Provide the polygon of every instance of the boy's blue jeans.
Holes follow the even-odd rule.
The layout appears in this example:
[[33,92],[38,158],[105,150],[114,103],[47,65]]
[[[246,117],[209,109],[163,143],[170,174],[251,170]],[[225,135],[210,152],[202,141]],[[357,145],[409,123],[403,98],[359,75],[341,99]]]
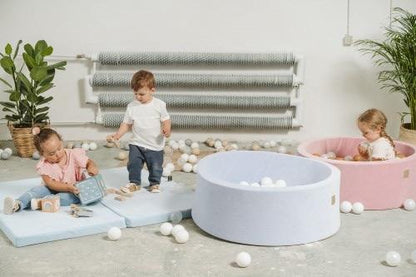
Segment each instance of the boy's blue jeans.
[[63,206],[68,206],[72,204],[76,204],[80,203],[80,201],[78,197],[72,193],[66,192],[58,192],[51,190],[46,186],[45,185],[41,185],[32,188],[19,197],[18,199],[21,203],[21,205],[20,209],[22,210],[26,208],[30,208],[30,204],[32,199],[35,198],[42,198],[46,196],[54,194],[59,196],[60,198],[60,205]]
[[141,184],[141,171],[145,162],[149,171],[149,178],[148,178],[150,185],[155,185],[160,184],[162,174],[163,170],[163,157],[164,153],[163,150],[159,151],[150,150],[136,145],[129,144],[129,161],[127,167],[129,174],[129,178],[130,182],[139,185]]

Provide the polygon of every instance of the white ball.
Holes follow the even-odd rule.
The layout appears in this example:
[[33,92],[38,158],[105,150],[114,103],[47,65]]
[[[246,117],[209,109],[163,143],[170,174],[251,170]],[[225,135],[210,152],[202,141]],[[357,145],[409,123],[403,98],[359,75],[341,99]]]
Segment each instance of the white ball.
[[287,187],[287,184],[285,180],[281,179],[277,180],[274,184],[274,187]]
[[194,164],[192,170],[195,174],[196,173],[198,172],[198,165],[196,164]]
[[179,148],[180,151],[184,152],[187,147],[185,144],[179,144],[178,148]]
[[172,145],[170,145],[173,150],[178,150],[179,148],[179,144],[175,142],[173,142]]
[[173,163],[167,163],[165,167],[167,169],[171,171],[172,171],[176,168],[175,167]]
[[172,145],[178,143],[174,140],[169,140],[168,145],[172,147]]
[[177,161],[177,165],[182,168],[182,166],[187,162],[185,160],[180,157]]
[[254,183],[249,184],[253,187],[260,187],[260,184],[256,182]]
[[1,159],[6,160],[10,158],[11,154],[9,152],[5,151],[4,150],[1,154]]
[[214,147],[217,149],[224,147],[223,146],[221,141],[217,140],[216,142],[215,140]]
[[238,145],[234,143],[235,144],[232,144],[230,145],[231,149],[236,150],[238,150]]
[[270,143],[270,147],[275,147],[277,144],[277,142],[273,140],[271,140]]
[[287,151],[286,147],[284,146],[279,146],[277,150],[278,153],[286,153]]
[[122,232],[121,234],[121,229],[117,227],[113,227],[111,228],[110,228],[107,234],[109,239],[112,240],[116,240],[120,239]]
[[335,159],[336,158],[336,154],[333,152],[331,151],[327,153],[327,157],[330,159]]
[[85,150],[86,151],[88,151],[90,148],[88,143],[83,143],[81,146],[81,148]]
[[348,155],[344,157],[344,160],[348,161],[352,161],[353,159],[353,157],[349,155]]
[[173,228],[172,224],[168,222],[164,222],[166,223],[161,224],[160,228],[160,232],[163,233],[161,234],[166,236],[170,235]]
[[177,236],[175,235],[180,231],[185,230],[185,229],[182,225],[178,224],[176,225],[172,228],[171,233],[173,236]]
[[392,266],[394,267],[399,265],[401,261],[401,257],[399,253],[395,251],[388,251],[385,258],[386,263],[390,266]]
[[197,142],[193,142],[191,145],[191,149],[199,148],[199,144]]
[[180,158],[186,162],[189,160],[189,155],[185,153],[181,155]]
[[89,149],[93,151],[97,149],[98,147],[96,143],[95,142],[91,142],[89,145]]
[[340,206],[340,208],[341,212],[346,213],[350,213],[352,209],[352,205],[351,202],[347,201],[343,201]]
[[416,264],[416,250],[413,250],[411,253],[411,254],[410,258],[413,263]]
[[182,170],[185,172],[191,172],[193,167],[192,164],[188,163],[186,163],[182,166]]
[[359,202],[355,202],[352,206],[352,212],[355,214],[361,214],[364,210],[364,206],[363,204]]
[[269,177],[264,177],[260,180],[262,181],[260,182],[262,186],[271,186],[273,183],[272,179]]
[[251,262],[251,256],[246,252],[241,252],[236,256],[235,261],[239,267],[240,267],[244,268],[249,266]]
[[263,147],[267,149],[271,147],[271,146],[270,142],[265,142],[263,145]]
[[35,151],[32,155],[32,159],[37,160],[41,159],[40,158],[40,155],[38,151]]
[[171,170],[165,167],[166,168],[163,168],[162,176],[167,177],[171,175]]
[[10,157],[12,154],[12,149],[10,148],[5,148],[3,151],[8,153]]
[[192,154],[193,155],[189,155],[188,161],[191,163],[196,163],[198,159],[197,156]]
[[119,152],[118,157],[119,160],[123,160],[127,159],[128,156],[126,152],[122,151],[123,152]]
[[180,211],[174,211],[176,212],[172,212],[169,216],[169,219],[172,223],[177,224],[181,222],[183,218],[182,212]]
[[178,140],[178,142],[179,146],[184,145],[186,145],[184,140],[182,139]]
[[250,184],[249,183],[245,181],[242,181],[238,184],[245,186],[249,186]]
[[175,240],[179,243],[186,243],[189,239],[189,233],[185,230],[179,230],[179,231],[175,233]]
[[405,210],[410,211],[414,210],[416,206],[416,204],[414,200],[412,199],[406,199],[404,202],[403,206]]

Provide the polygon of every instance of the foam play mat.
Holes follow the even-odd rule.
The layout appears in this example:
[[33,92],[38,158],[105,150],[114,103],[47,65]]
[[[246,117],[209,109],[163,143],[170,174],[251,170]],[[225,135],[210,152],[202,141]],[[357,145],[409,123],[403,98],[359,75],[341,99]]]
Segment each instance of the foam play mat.
[[[171,181],[167,181],[163,178],[161,184],[162,193],[150,193],[145,189],[149,184],[147,180],[148,176],[148,171],[142,170],[142,180],[143,188],[139,191],[133,193],[131,197],[125,197],[125,201],[119,201],[114,199],[114,195],[108,195],[103,199],[102,203],[117,214],[125,218],[127,227],[133,227],[159,223],[167,221],[172,213],[181,211],[183,218],[190,217],[192,201],[194,193],[192,189],[188,186]],[[125,168],[115,168],[101,171],[104,181],[108,187],[118,188],[128,182],[127,172]]]
[[[125,222],[123,218],[101,204],[99,203],[87,207],[93,211],[94,216],[87,218],[76,218],[70,215],[70,207],[61,207],[59,211],[54,213],[26,210],[9,215],[4,215],[2,211],[0,214],[0,228],[13,244],[18,247],[51,241],[78,237],[88,235],[106,232],[112,227],[116,226],[121,228],[125,227]],[[1,208],[3,208],[3,200],[7,195],[16,198],[32,187],[40,184],[41,178],[33,178],[4,182],[0,182],[0,194]]]
[[[54,213],[26,210],[9,215],[0,214],[0,228],[13,244],[18,247],[51,241],[101,233],[106,233],[110,228],[115,226],[120,228],[131,227],[160,223],[168,220],[170,215],[175,212],[181,211],[184,218],[190,216],[191,202],[193,195],[192,189],[175,183],[162,180],[161,188],[163,193],[150,193],[145,188],[122,201],[115,200],[115,194],[109,194],[99,203],[85,206],[93,211],[93,217],[71,217],[69,207],[61,207],[59,211]],[[40,184],[41,178],[31,178],[4,182],[0,182],[0,207],[3,208],[3,200],[7,195],[16,198],[29,189]],[[128,182],[128,173],[125,167],[100,170],[107,187],[118,188]],[[148,185],[147,178],[148,172],[143,170],[142,174],[144,187]]]

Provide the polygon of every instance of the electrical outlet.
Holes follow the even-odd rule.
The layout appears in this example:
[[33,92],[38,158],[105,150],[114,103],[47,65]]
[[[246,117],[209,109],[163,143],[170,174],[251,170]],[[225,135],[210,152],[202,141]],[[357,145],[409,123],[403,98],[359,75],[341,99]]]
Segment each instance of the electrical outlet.
[[351,46],[353,42],[353,37],[351,35],[347,34],[346,34],[343,39],[343,45],[346,46]]

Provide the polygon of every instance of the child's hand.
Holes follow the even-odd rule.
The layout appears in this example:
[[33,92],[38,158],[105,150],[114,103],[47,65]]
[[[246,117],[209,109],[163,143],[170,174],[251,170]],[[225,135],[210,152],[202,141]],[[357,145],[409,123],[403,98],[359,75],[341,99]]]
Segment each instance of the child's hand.
[[74,194],[79,194],[79,190],[75,185],[74,183],[66,183],[67,185],[68,191]]
[[366,157],[368,154],[368,144],[364,143],[360,143],[358,146],[358,151],[361,156]]
[[170,120],[167,120],[162,123],[162,131],[163,137],[164,135],[167,139],[171,134],[171,124]]
[[87,167],[87,171],[89,175],[93,176],[97,175],[99,171],[98,172],[98,168],[94,165],[90,164],[92,165],[90,165]]

